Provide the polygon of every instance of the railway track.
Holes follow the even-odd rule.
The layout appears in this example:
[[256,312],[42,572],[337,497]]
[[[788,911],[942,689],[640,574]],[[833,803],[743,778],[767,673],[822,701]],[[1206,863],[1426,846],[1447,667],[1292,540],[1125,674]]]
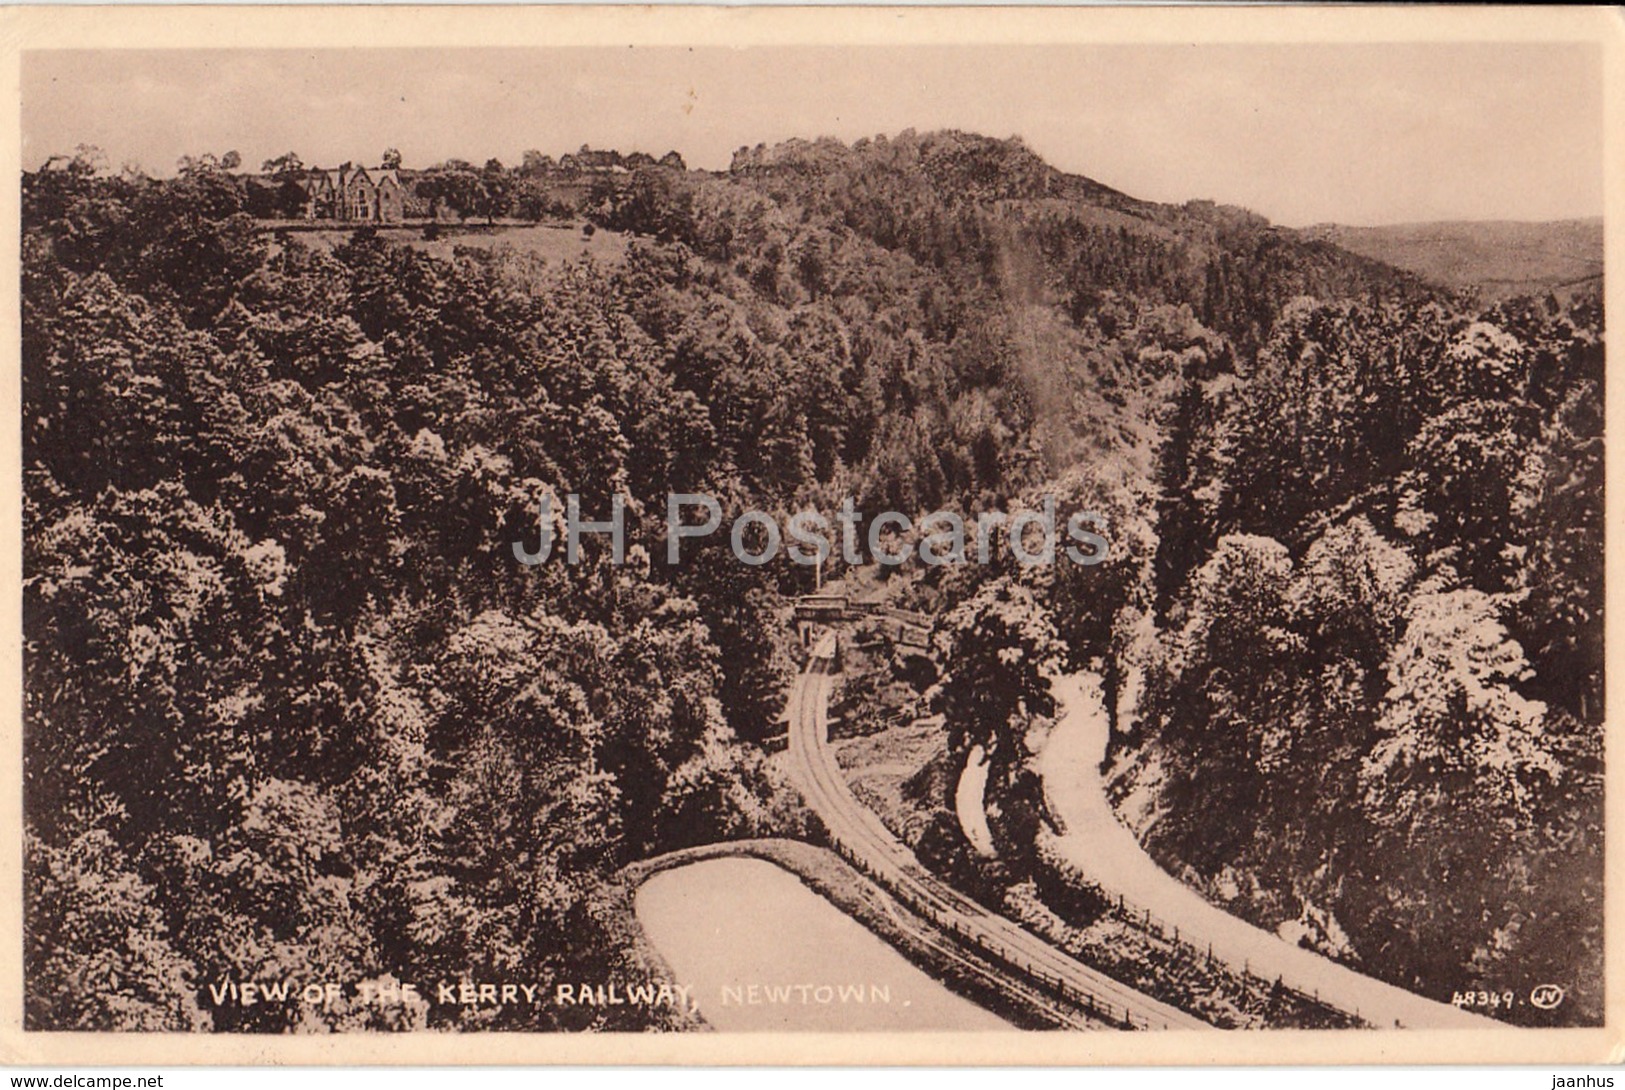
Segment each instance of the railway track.
[[834,633],[825,633],[814,648],[811,661],[792,689],[789,710],[789,749],[791,764],[811,806],[825,825],[836,851],[956,944],[1010,973],[1012,988],[1040,991],[1057,1005],[1057,1020],[1065,1024],[1138,1029],[1214,1029],[1207,1022],[1141,993],[1093,969],[1006,918],[974,902],[925,870],[913,855],[850,790],[842,776],[828,737],[828,705],[836,646]]

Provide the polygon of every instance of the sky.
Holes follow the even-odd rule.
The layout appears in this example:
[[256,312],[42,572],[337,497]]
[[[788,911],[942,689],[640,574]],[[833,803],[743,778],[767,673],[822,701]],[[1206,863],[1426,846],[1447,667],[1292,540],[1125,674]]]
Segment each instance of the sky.
[[1602,57],[1595,44],[1202,45],[916,46],[661,48],[29,51],[22,72],[23,163],[27,169],[82,142],[100,146],[114,166],[133,161],[154,174],[171,174],[180,155],[237,150],[250,166],[293,149],[308,164],[376,163],[386,147],[399,148],[409,168],[453,158],[514,163],[531,147],[556,157],[586,144],[628,152],[678,150],[692,168],[725,169],[735,148],[794,137],[860,137],[947,128],[1020,138],[1053,165],[1153,201],[1208,199],[1248,207],[1284,225],[1401,223],[1443,219],[1550,219],[1601,215],[1604,203]]

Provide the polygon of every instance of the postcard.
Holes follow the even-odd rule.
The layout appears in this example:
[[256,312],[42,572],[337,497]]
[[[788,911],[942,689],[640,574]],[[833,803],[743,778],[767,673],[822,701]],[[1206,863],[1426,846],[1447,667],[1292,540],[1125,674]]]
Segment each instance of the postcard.
[[1605,727],[1623,694],[1610,683],[1610,406],[1604,313],[1622,187],[1620,14],[1577,9],[543,8],[174,8],[8,9],[3,66],[18,100],[7,281],[5,676],[21,714],[5,722],[0,1054],[13,1063],[1056,1063],[1599,1062],[1619,1056],[1619,914]]

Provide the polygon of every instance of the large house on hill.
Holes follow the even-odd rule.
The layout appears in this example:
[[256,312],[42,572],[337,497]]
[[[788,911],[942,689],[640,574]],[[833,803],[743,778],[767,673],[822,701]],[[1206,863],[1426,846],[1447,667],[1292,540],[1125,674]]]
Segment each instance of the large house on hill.
[[304,218],[386,223],[400,222],[403,218],[404,192],[397,170],[380,168],[372,170],[347,163],[337,169],[309,171],[298,183],[305,194]]

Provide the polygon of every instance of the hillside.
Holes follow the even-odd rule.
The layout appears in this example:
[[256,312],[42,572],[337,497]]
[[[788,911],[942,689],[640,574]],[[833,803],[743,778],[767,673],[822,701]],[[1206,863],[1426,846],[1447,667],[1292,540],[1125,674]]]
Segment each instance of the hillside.
[[[1109,333],[1118,304],[1188,306],[1201,323],[1233,339],[1238,354],[1249,355],[1264,341],[1279,308],[1295,296],[1419,299],[1427,288],[1405,271],[1281,227],[1248,210],[1201,200],[1165,205],[1134,198],[1089,178],[1057,171],[1018,139],[996,140],[960,131],[909,133],[846,144],[831,139],[801,140],[736,152],[727,180],[761,193],[786,213],[850,233],[961,280],[979,277],[1010,301],[1056,305],[1075,323],[1104,320]],[[612,223],[636,231],[637,223]]]
[[1319,225],[1303,230],[1304,237],[1330,242],[1347,250],[1411,272],[1427,280],[1452,289],[1478,288],[1486,301],[1554,291],[1565,297],[1581,286],[1590,287],[1601,282],[1604,256],[1602,218],[1539,222],[1491,221],[1449,221],[1369,227]]
[[[1564,1007],[1494,1012],[1524,1024],[1596,1024],[1602,1014],[1603,316],[1595,294],[1484,306],[1333,243],[1209,202],[1155,205],[1053,169],[1018,140],[910,132],[848,145],[825,139],[743,150],[725,174],[641,161],[596,174],[565,232],[548,167],[451,164],[423,175],[456,225],[269,227],[231,156],[199,156],[173,180],[99,170],[94,157],[22,178],[21,278],[28,1026],[42,1030],[671,1029],[667,1011],[441,1004],[395,1010],[211,1004],[198,982],[262,979],[434,982],[528,974],[571,982],[642,973],[618,875],[638,860],[720,840],[820,835],[773,751],[801,643],[785,619],[813,574],[745,518],[855,508],[870,562],[887,553],[879,513],[972,521],[1052,506],[1057,527],[1087,515],[1110,552],[1030,566],[1001,546],[959,562],[887,568],[888,594],[934,619],[930,646],[845,689],[843,715],[881,731],[914,719],[943,725],[931,764],[909,777],[920,862],[988,903],[1023,903],[1085,927],[1106,907],[1042,859],[1043,798],[1031,760],[1055,710],[1054,676],[1095,670],[1112,728],[1112,787],[1156,860],[1224,908],[1274,932],[1285,925],[1367,974],[1435,998],[1563,982]],[[943,788],[980,748],[998,869],[981,870]],[[674,493],[712,495],[732,529],[669,554],[664,514]],[[550,550],[563,496],[591,520],[624,506],[624,556],[605,534]],[[833,581],[866,564],[841,548],[824,567]],[[135,995],[80,986],[117,975]]]

